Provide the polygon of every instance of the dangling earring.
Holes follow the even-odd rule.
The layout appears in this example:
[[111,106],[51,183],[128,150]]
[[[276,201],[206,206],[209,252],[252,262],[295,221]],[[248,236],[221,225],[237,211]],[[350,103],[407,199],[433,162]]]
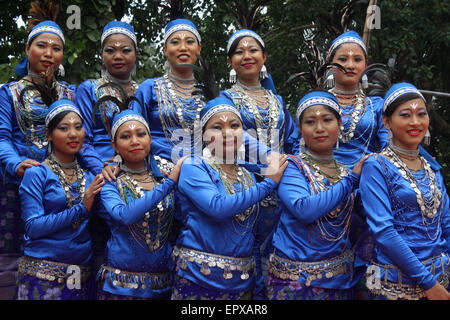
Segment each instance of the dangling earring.
[[336,142],[335,150],[338,150],[339,148],[339,137]]
[[131,71],[130,76],[133,77],[137,74],[136,73],[137,66],[135,63]]
[[237,75],[235,70],[233,68],[230,70],[229,77],[229,82],[233,84],[236,83],[237,79]]
[[60,64],[58,68],[58,74],[59,76],[64,77],[65,75],[65,70],[62,64]]
[[166,74],[169,73],[169,72],[171,68],[170,62],[167,60],[166,60],[163,67],[164,71]]
[[362,85],[363,90],[364,89],[367,89],[369,87],[368,78],[366,74],[365,73],[362,77],[361,81]]
[[427,128],[427,131],[424,137],[423,144],[427,146],[429,146],[431,142],[431,135],[429,130]]
[[113,162],[117,165],[115,166],[120,166],[123,162],[123,160],[120,154],[118,154],[113,158]]
[[306,144],[304,139],[303,136],[300,140],[299,145],[299,152],[301,153],[305,152],[306,148]]
[[237,151],[237,155],[236,160],[240,160],[244,161],[245,159],[245,145],[243,144],[241,144]]
[[335,80],[334,75],[335,72],[333,71],[332,73],[327,76],[326,81],[326,88],[329,89],[334,88],[335,84]]
[[208,159],[210,159],[212,156],[212,154],[209,148],[207,147],[205,147],[202,151],[203,158]]
[[261,69],[260,74],[259,76],[260,80],[265,79],[269,76],[268,75],[267,69],[265,65],[263,65]]
[[393,135],[391,130],[388,130],[388,143],[389,145],[392,144]]

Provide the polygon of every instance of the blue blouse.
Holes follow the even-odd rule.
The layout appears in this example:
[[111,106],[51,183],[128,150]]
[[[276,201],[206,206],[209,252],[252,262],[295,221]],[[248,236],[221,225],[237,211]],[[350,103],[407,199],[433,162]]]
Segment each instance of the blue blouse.
[[[41,162],[45,159],[47,148],[47,139],[45,135],[45,120],[48,110],[48,106],[43,103],[38,92],[34,90],[25,92],[24,99],[25,106],[22,106],[19,99],[22,89],[27,85],[33,84],[23,79],[22,79],[16,82],[7,83],[0,88],[0,149],[2,152],[0,154],[1,170],[6,176],[7,181],[12,182],[18,185],[21,177],[17,176],[17,169],[21,162],[28,158]],[[75,87],[58,82],[57,85],[58,99],[65,99],[74,100],[74,93]]]
[[[278,193],[281,200],[282,209],[281,216],[273,237],[273,245],[275,254],[282,258],[297,262],[313,262],[329,260],[338,256],[352,247],[348,240],[349,222],[353,208],[352,193],[358,185],[359,176],[351,171],[338,182],[332,184],[324,177],[324,183],[327,189],[317,193],[313,191],[308,175],[308,169],[311,173],[315,170],[304,160],[298,164],[292,158],[288,158],[288,165],[279,184]],[[311,286],[326,288],[344,289],[351,287],[357,280],[350,271],[328,279],[324,277],[312,281]],[[347,207],[334,217],[329,214],[342,203],[349,203]],[[303,272],[297,282],[305,283],[309,272]],[[346,260],[347,265],[352,269],[352,261]]]
[[[388,271],[388,280],[397,284],[400,270],[402,274],[402,283],[410,285],[419,286],[425,290],[429,289],[436,283],[436,279],[443,274],[443,267],[448,273],[450,245],[450,217],[449,200],[440,171],[433,168],[437,185],[442,195],[441,204],[434,218],[424,217],[419,209],[415,193],[407,180],[402,177],[398,169],[384,155],[375,155],[366,160],[363,166],[360,186],[362,201],[367,214],[367,222],[375,240],[373,259],[369,264],[374,263],[380,267],[380,277],[385,280],[385,272]],[[420,170],[415,173],[411,172],[417,180],[424,179],[422,183],[418,183],[420,190],[425,194],[430,191],[424,170]],[[395,267],[387,269],[388,266]]]
[[[92,255],[92,246],[91,239],[88,229],[88,223],[89,213],[83,203],[74,202],[73,208],[67,208],[65,193],[57,175],[44,164],[26,169],[19,191],[22,205],[22,218],[25,227],[24,244],[24,254],[31,257],[69,264],[83,265],[88,263]],[[84,172],[86,183],[84,187],[88,188],[94,177],[90,172]],[[75,181],[71,189],[72,195],[77,196],[76,190],[79,182]]]
[[[106,83],[105,79],[101,78],[93,80],[87,80],[80,84],[76,90],[75,101],[79,108],[84,121],[85,135],[84,147],[82,153],[90,164],[90,168],[95,174],[99,174],[103,168],[103,163],[107,161],[114,156],[114,150],[111,144],[111,139],[108,133],[111,130],[109,120],[112,119],[112,112],[117,110],[117,106],[111,101],[106,102],[99,106],[95,114],[95,119],[92,118],[92,112],[95,105],[100,98],[106,95],[117,97],[122,101],[122,97],[118,97],[116,90],[106,87],[99,89],[100,86]],[[95,125],[92,121],[95,120]]]
[[[122,173],[115,183],[106,182],[101,191],[101,198],[105,211],[100,210],[99,214],[107,223],[111,231],[111,236],[107,243],[106,260],[106,266],[130,272],[149,273],[169,273],[169,265],[172,248],[167,238],[171,230],[174,207],[174,197],[172,192],[176,183],[170,178],[165,179],[161,184],[157,185],[150,191],[142,190],[146,194],[142,197],[133,194],[124,181]],[[115,285],[112,281],[108,281],[109,274],[104,283],[103,290],[114,294],[150,298],[159,297],[162,293],[171,289],[170,285],[162,289],[142,288],[127,288]],[[150,249],[146,242],[145,229],[148,225],[150,237],[156,246]],[[162,201],[164,210],[161,217],[157,205]],[[150,219],[146,222],[143,217],[147,212],[151,213]]]
[[[259,183],[255,181],[254,176],[250,173],[254,185],[243,190],[241,183],[234,183],[236,193],[228,195],[218,172],[202,159],[196,158],[187,158],[182,166],[178,184],[177,201],[183,225],[177,241],[177,246],[202,252],[208,254],[239,258],[255,257],[257,271],[259,262],[259,247],[256,228],[259,208],[257,203],[268,196],[277,186],[276,182],[268,178]],[[234,271],[231,279],[224,279],[224,270],[217,267],[210,267],[210,274],[206,275],[201,272],[201,265],[193,261],[187,260],[185,268],[178,268],[177,274],[203,287],[235,293],[252,290],[262,284],[262,275],[259,269],[257,279],[251,270],[249,278],[244,280],[239,275],[239,271]],[[255,204],[255,210],[243,221],[237,220],[235,216],[244,212]]]

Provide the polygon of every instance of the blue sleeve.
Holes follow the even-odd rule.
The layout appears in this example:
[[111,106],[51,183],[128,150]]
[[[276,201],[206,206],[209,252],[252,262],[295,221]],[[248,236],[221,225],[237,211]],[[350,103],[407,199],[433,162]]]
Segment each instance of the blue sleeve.
[[151,125],[151,120],[150,116],[151,112],[153,95],[154,79],[148,79],[142,83],[139,87],[134,96],[142,103],[142,106],[134,100],[132,104],[131,110],[132,109],[139,113],[146,120],[149,125]]
[[24,223],[26,235],[30,238],[34,239],[47,236],[67,227],[76,222],[88,216],[88,211],[82,202],[69,209],[64,210],[60,212],[50,213],[45,213],[44,204],[45,191],[47,188],[46,184],[47,172],[42,166],[33,167],[26,170],[23,179],[19,188],[19,194],[21,199],[22,209],[22,219]]
[[95,95],[91,81],[88,80],[84,82],[77,88],[75,96],[75,104],[79,107],[84,123],[85,134],[84,145],[80,152],[80,158],[82,166],[93,172],[96,175],[102,172],[103,166],[103,162],[93,146],[93,126],[92,111],[96,102]]
[[364,162],[362,172],[360,184],[361,196],[364,207],[367,213],[367,222],[371,231],[374,234],[375,240],[384,254],[399,268],[409,277],[415,281],[425,290],[430,289],[436,282],[431,272],[427,270],[398,233],[394,226],[394,218],[390,202],[389,191],[384,172],[377,160],[372,156]]
[[209,174],[204,164],[191,163],[192,159],[186,159],[183,163],[180,174],[178,185],[178,190],[189,198],[197,208],[210,217],[218,220],[230,218],[244,211],[253,205],[267,197],[277,186],[276,182],[268,178],[244,191],[229,195],[219,189]]
[[[450,253],[450,206],[449,197],[444,187],[443,194],[443,202],[442,225],[441,223],[442,227],[443,236],[446,241],[447,247],[448,252]],[[445,186],[443,181],[442,176],[440,177],[441,181],[440,182],[443,187],[444,185]]]
[[293,119],[289,111],[281,97],[282,96],[277,96],[278,98],[281,102],[283,106],[284,118],[284,153],[291,154],[294,148],[295,142],[295,134],[296,124]]
[[388,142],[388,131],[385,127],[382,120],[382,115],[384,99],[380,97],[371,97],[372,101],[373,102],[376,114],[377,128],[377,138],[380,151],[384,149],[387,146]]
[[126,204],[121,197],[120,193],[116,186],[112,183],[106,182],[101,191],[101,199],[103,205],[114,221],[118,222],[124,225],[130,225],[137,222],[141,218],[143,217],[145,213],[155,208],[160,201],[162,201],[173,189],[176,183],[168,177],[164,182],[156,186],[150,191],[143,191],[146,193],[143,197],[133,200]]
[[11,176],[16,177],[17,173],[17,169],[21,162],[28,158],[19,155],[14,147],[13,138],[13,122],[16,121],[13,109],[13,100],[7,84],[1,86],[0,93],[0,160],[5,171]]
[[290,158],[278,188],[278,195],[283,203],[293,216],[303,223],[311,223],[323,216],[327,214],[338,206],[343,200],[349,197],[357,185],[359,179],[358,175],[352,172],[347,176],[343,178],[340,182],[334,184],[328,189],[317,194],[311,195],[309,183],[304,175],[300,171],[299,167]]

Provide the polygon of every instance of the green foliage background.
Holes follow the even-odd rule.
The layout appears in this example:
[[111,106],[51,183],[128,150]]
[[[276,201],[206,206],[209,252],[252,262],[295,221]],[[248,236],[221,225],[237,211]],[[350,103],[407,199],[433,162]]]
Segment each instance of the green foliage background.
[[[60,12],[57,23],[63,28],[66,38],[65,55],[63,63],[66,70],[65,82],[80,84],[83,80],[99,77],[101,68],[100,49],[100,38],[104,24],[120,16],[134,26],[139,41],[138,66],[136,77],[137,82],[162,74],[164,59],[161,41],[163,29],[167,22],[181,15],[194,21],[202,37],[202,55],[212,63],[218,80],[223,89],[229,86],[225,48],[228,38],[235,30],[245,27],[252,29],[259,33],[265,41],[269,57],[266,64],[274,79],[278,91],[294,116],[297,103],[308,88],[307,82],[298,80],[287,83],[288,78],[293,74],[308,70],[308,66],[301,54],[308,51],[304,41],[304,30],[315,36],[315,41],[324,55],[330,43],[342,30],[341,20],[342,10],[350,5],[352,9],[349,16],[349,27],[363,35],[368,0],[318,0],[314,1],[266,0],[215,1],[209,0],[196,1],[118,0],[59,0]],[[369,62],[387,63],[389,58],[395,58],[398,63],[398,79],[414,83],[419,89],[450,92],[450,66],[448,57],[450,46],[450,1],[434,0],[382,0],[377,2],[381,15],[381,29],[371,29],[369,49]],[[16,20],[21,16],[26,22],[31,1],[14,1],[2,0],[0,18],[0,84],[17,79],[13,69],[25,55],[24,50],[27,33],[25,27],[17,27]],[[450,98],[437,98],[431,113],[432,144],[427,148],[443,166],[448,191],[450,187],[450,170],[448,166],[450,158]],[[65,24],[69,16],[66,12],[68,5],[78,5],[81,9],[81,30],[69,30]]]

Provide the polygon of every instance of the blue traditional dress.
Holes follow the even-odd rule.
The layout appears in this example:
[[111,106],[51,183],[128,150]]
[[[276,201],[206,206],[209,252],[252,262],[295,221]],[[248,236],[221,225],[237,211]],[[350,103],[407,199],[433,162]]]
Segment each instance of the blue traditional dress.
[[[192,96],[191,93],[194,89],[194,85],[197,84],[194,78],[181,80],[192,85],[187,87],[180,88],[168,66],[168,71],[161,77],[148,79],[141,84],[135,95],[138,100],[142,102],[142,107],[137,103],[133,103],[133,109],[140,113],[148,123],[151,129],[152,143],[152,150],[159,167],[166,172],[170,172],[173,168],[173,163],[183,155],[190,154],[197,144],[198,150],[201,155],[201,131],[195,130],[195,122],[199,120],[200,111],[205,105],[200,95]],[[164,43],[175,32],[183,30],[191,32],[196,38],[200,45],[201,38],[196,27],[191,21],[184,19],[175,19],[167,24],[165,28],[164,39]],[[179,94],[181,89],[184,94]],[[170,64],[166,61],[166,65]]]
[[[151,191],[143,190],[124,167],[114,183],[106,183],[101,190],[101,199],[105,209],[101,214],[111,229],[111,236],[108,241],[105,262],[98,273],[97,280],[100,288],[97,299],[158,299],[169,298],[171,293],[172,275],[170,268],[170,256],[172,252],[172,247],[169,241],[174,212],[174,198],[173,191],[175,183],[171,178],[164,179],[162,174],[155,166],[152,172],[156,184]],[[147,126],[144,119],[132,110],[125,110],[114,118],[113,125],[126,117],[127,121],[139,121]]]
[[[424,290],[429,289],[438,282],[445,287],[449,288],[450,218],[449,201],[439,164],[420,148],[416,151],[425,168],[415,172],[409,169],[395,151],[395,146],[390,144],[379,154],[372,156],[364,163],[360,185],[362,202],[367,213],[367,222],[375,240],[375,244],[371,258],[367,263],[366,285],[371,294],[371,298],[392,299],[419,299],[424,297]],[[386,94],[384,108],[385,110],[398,98],[405,94],[413,93],[425,100],[417,89],[412,84],[400,83],[393,86]]]
[[[176,273],[172,299],[242,299],[263,298],[263,284],[261,271],[258,228],[259,210],[259,202],[273,192],[277,184],[268,177],[257,183],[253,174],[236,164],[238,181],[232,184],[214,159],[206,154],[204,158],[194,156],[185,160],[182,166],[178,184],[177,201],[182,222],[182,228],[173,253],[173,258],[176,263]],[[223,111],[234,112],[240,119],[240,114],[230,100],[225,98],[218,98],[210,101],[202,112],[202,124],[206,124],[208,117]]]
[[[16,173],[17,168],[22,161],[28,158],[40,161],[45,160],[47,142],[45,134],[44,120],[48,111],[48,106],[44,104],[37,90],[31,90],[26,92],[23,97],[24,106],[20,101],[20,94],[24,87],[33,84],[29,80],[22,78],[21,80],[4,84],[0,89],[0,151],[0,174],[2,181],[0,188],[1,199],[0,208],[0,254],[1,266],[6,266],[4,270],[0,267],[0,278],[14,278],[17,267],[17,259],[21,254],[21,247],[23,240],[23,227],[20,217],[20,202],[18,194],[18,189],[21,179]],[[64,37],[58,25],[52,21],[44,21],[35,26],[28,36],[28,43],[42,33],[53,33],[59,36],[64,44]],[[55,81],[56,90],[58,99],[68,99],[73,100],[75,87],[61,82]],[[27,76],[28,57],[18,65],[16,72],[22,76]],[[4,287],[0,289],[4,292],[15,286],[8,280],[2,281]],[[13,297],[5,297],[6,300]]]
[[[354,256],[349,239],[349,233],[354,205],[354,190],[358,187],[359,176],[348,169],[345,165],[335,162],[339,173],[338,180],[333,183],[321,173],[313,157],[307,151],[296,156],[290,156],[288,165],[278,188],[278,193],[281,200],[282,211],[281,216],[273,237],[273,253],[270,257],[269,264],[269,274],[267,286],[268,299],[281,300],[346,299],[353,297],[351,288],[359,278],[353,270]],[[309,107],[316,105],[325,105],[331,107],[339,113],[339,106],[337,101],[331,94],[323,92],[313,92],[308,94],[300,101],[298,109],[298,116]]]
[[[92,243],[88,228],[89,212],[82,202],[86,190],[94,178],[92,174],[81,169],[76,161],[73,165],[77,178],[71,186],[67,181],[61,166],[52,154],[41,165],[28,168],[25,172],[19,191],[22,208],[22,218],[25,230],[23,252],[24,256],[19,259],[18,266],[19,275],[17,282],[19,300],[28,300],[91,299],[94,287],[94,282],[90,272],[89,262],[92,255]],[[69,100],[60,100],[50,106],[51,111],[46,118],[46,125],[55,114],[67,110],[80,114],[73,102]]]
[[[241,84],[237,76],[235,75],[237,82],[231,88],[221,92],[221,95],[231,100],[241,113],[244,130],[259,142],[267,146],[273,151],[280,153],[291,153],[292,145],[290,138],[296,127],[291,115],[286,107],[281,96],[277,95],[269,74],[266,73],[261,80],[262,86],[249,89]],[[280,206],[277,205],[278,201],[276,191],[261,202],[261,207],[260,230],[264,234],[261,246],[263,265],[263,274],[267,274],[266,263],[271,245],[273,231],[280,215]],[[228,55],[233,54],[229,52],[234,43],[243,37],[252,37],[264,48],[264,43],[261,37],[252,30],[243,29],[234,33],[228,41],[227,47]],[[267,106],[263,107],[249,95],[249,90],[257,90],[264,93],[266,100]],[[253,163],[253,165],[246,165],[247,169],[259,173],[260,168]],[[246,154],[245,160],[251,162],[249,154],[249,150],[245,150]],[[236,74],[233,68],[230,73]],[[267,82],[271,86],[266,86]]]

